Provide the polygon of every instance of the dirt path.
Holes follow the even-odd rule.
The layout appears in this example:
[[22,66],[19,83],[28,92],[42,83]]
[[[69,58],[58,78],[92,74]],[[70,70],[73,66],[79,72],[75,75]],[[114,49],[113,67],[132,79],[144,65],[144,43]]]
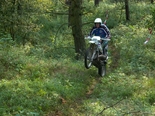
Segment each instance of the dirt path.
[[86,94],[87,98],[88,97],[92,94],[94,90],[96,85],[100,82],[101,82],[101,78],[98,78],[98,77],[94,79],[93,78],[91,84]]

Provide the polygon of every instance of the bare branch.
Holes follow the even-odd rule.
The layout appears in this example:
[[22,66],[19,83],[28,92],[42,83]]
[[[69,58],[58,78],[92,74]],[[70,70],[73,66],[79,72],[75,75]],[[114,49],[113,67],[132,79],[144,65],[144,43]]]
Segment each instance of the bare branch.
[[69,23],[65,23],[63,24],[59,27],[57,31],[54,39],[54,43],[56,44],[56,38],[60,29],[65,25]]
[[122,99],[117,102],[116,103],[104,108],[101,112],[96,115],[97,116],[101,115],[104,111],[112,107],[113,107],[119,103],[123,100],[126,98],[124,98]]
[[66,5],[70,3],[66,2],[68,3],[64,3],[60,0],[59,0],[60,2],[63,6],[68,8],[70,6]]
[[126,112],[121,116],[126,116],[128,114],[137,114],[146,115],[144,114],[151,115],[155,115],[155,113],[144,112],[138,111],[128,111],[130,112]]

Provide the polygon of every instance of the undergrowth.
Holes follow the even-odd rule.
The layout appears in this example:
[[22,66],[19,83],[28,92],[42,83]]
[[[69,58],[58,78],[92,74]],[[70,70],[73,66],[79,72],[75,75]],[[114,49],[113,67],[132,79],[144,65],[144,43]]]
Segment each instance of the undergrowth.
[[[109,57],[107,67],[107,75],[102,79],[97,73],[97,69],[94,67],[88,70],[84,68],[83,58],[78,61],[75,59],[73,39],[67,34],[68,40],[63,41],[63,36],[59,36],[59,40],[55,40],[51,36],[51,43],[41,43],[34,46],[28,43],[24,46],[20,46],[15,43],[9,38],[1,39],[0,44],[0,93],[0,114],[3,116],[76,116],[93,116],[97,115],[110,116],[120,116],[124,115],[141,116],[141,115],[148,116],[155,115],[155,91],[154,87],[155,79],[154,80],[155,72],[154,64],[155,65],[154,45],[155,41],[152,39],[144,46],[144,42],[148,35],[147,29],[140,24],[145,24],[145,20],[138,23],[121,21],[119,24],[119,20],[124,17],[117,14],[117,15],[111,13],[110,16],[114,18],[109,19],[111,29],[112,37],[109,43]],[[133,5],[131,11],[134,12],[134,8],[143,10],[147,9],[149,5],[143,4],[144,9],[142,7]],[[139,19],[143,15],[136,12],[136,16],[134,20]],[[106,8],[110,8],[111,12],[116,10],[112,8],[117,4],[111,7],[106,4]],[[120,13],[122,9],[118,9],[116,13]],[[118,21],[114,22],[114,21],[115,17]],[[134,17],[134,13],[130,16]],[[152,38],[155,38],[153,34]],[[55,45],[53,41],[56,41]]]

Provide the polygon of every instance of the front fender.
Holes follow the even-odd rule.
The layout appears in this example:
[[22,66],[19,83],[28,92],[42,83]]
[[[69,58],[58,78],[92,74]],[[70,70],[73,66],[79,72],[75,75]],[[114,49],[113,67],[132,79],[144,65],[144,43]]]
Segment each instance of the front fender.
[[95,44],[95,41],[89,41],[89,43],[94,44]]

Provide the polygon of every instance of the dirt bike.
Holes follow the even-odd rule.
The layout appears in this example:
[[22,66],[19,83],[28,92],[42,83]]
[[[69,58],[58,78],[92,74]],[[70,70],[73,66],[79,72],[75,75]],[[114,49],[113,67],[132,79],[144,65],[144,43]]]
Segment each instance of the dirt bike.
[[104,38],[100,38],[100,36],[94,36],[92,37],[86,37],[85,39],[89,40],[89,46],[86,51],[85,53],[85,57],[84,64],[85,62],[85,66],[88,70],[93,64],[97,69],[98,67],[98,73],[101,77],[105,76],[106,72],[106,63],[107,57],[108,56],[104,55],[106,51],[102,49],[101,41],[103,40],[104,41],[110,41],[110,39]]

